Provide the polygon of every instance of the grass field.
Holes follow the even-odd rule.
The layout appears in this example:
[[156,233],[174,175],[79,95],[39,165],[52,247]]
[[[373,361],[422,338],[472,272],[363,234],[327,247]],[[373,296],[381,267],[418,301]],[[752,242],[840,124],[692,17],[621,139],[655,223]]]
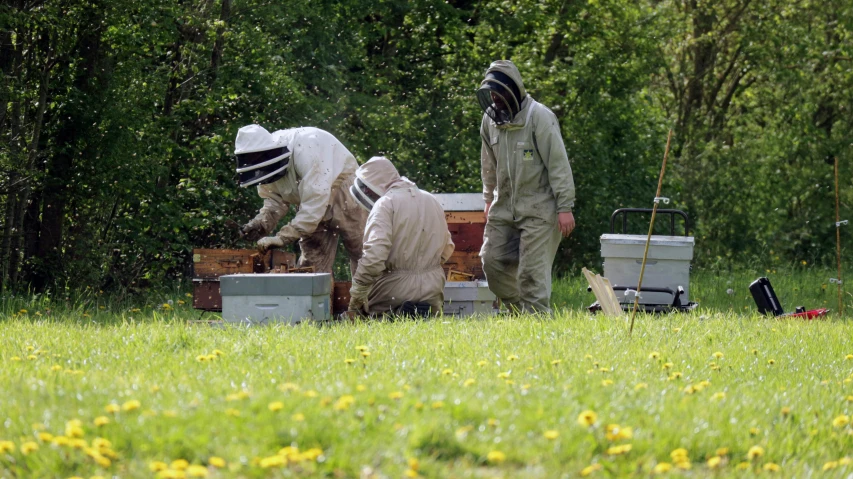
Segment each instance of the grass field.
[[[240,329],[188,326],[186,321],[198,317],[183,292],[151,297],[147,304],[104,298],[95,293],[65,299],[42,296],[4,300],[0,321],[0,478],[132,477],[491,477],[522,478],[647,476],[656,474],[692,477],[850,477],[853,473],[853,323],[837,316],[811,322],[757,317],[746,286],[757,274],[694,274],[691,296],[702,304],[694,313],[653,317],[640,315],[632,338],[625,320],[590,315],[581,308],[594,300],[579,278],[556,283],[554,301],[560,309],[552,318],[499,318]],[[826,285],[830,272],[815,270],[789,270],[769,275],[785,307],[836,307],[835,285]],[[853,297],[846,295],[847,311],[853,310]]]

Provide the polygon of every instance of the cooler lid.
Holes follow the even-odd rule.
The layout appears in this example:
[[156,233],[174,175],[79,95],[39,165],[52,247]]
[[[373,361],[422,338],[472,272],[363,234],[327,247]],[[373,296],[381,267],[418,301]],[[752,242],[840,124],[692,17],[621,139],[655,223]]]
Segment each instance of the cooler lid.
[[220,291],[222,296],[309,296],[330,295],[332,282],[331,273],[298,273],[278,274],[272,273],[270,274],[237,274],[220,276]]
[[[652,235],[650,239],[650,246],[687,247],[694,247],[694,237],[688,236],[676,236]],[[647,235],[604,234],[602,234],[600,240],[601,244],[624,245],[645,245],[647,240]]]
[[440,193],[433,195],[439,202],[445,212],[460,212],[473,211],[482,212],[485,208],[485,202],[482,193]]

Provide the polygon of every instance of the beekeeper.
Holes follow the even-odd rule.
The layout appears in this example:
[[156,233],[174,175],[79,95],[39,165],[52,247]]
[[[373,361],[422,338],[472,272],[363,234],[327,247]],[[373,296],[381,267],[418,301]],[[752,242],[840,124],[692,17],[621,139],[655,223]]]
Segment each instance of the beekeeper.
[[426,310],[436,313],[442,309],[445,280],[442,264],[450,257],[454,248],[441,205],[430,193],[420,190],[414,183],[400,175],[392,163],[384,157],[374,157],[358,169],[350,190],[351,194],[366,211],[370,211],[363,237],[363,254],[353,277],[349,310],[371,314],[413,312],[410,308],[417,306],[418,312]]
[[478,101],[484,112],[481,124],[481,171],[487,221],[481,255],[490,290],[512,311],[550,312],[551,270],[561,237],[568,237],[576,225],[572,212],[575,199],[575,191],[572,173],[556,116],[550,109],[538,103],[526,92],[518,68],[509,60],[500,60],[491,63],[477,92]]
[[[252,124],[239,129],[235,144],[240,187],[256,186],[264,204],[257,216],[240,228],[241,237],[256,242],[260,252],[275,248],[281,248],[298,240],[301,252],[299,266],[313,266],[315,272],[332,272],[339,235],[343,240],[353,272],[362,253],[362,240],[367,214],[350,196],[347,189],[352,182],[358,165],[354,157],[341,142],[328,132],[313,127],[291,128],[270,133],[261,126]],[[296,205],[298,210],[292,220],[271,236],[279,221],[288,213],[289,205]]]

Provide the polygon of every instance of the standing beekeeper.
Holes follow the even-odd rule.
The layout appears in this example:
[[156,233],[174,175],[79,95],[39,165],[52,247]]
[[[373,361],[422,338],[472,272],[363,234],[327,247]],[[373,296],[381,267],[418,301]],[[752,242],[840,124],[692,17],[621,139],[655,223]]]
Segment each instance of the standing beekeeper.
[[481,255],[484,271],[491,291],[512,311],[550,312],[551,270],[561,237],[568,237],[576,225],[572,212],[575,199],[575,190],[572,173],[556,116],[550,109],[538,103],[526,92],[518,69],[510,60],[498,60],[490,65],[476,95],[484,113],[481,124],[481,171],[487,221]]
[[[235,148],[240,187],[257,186],[259,196],[264,199],[264,205],[256,217],[240,228],[241,237],[256,242],[260,252],[275,248],[281,248],[298,240],[301,252],[299,266],[313,266],[315,272],[332,272],[339,236],[341,236],[354,273],[362,251],[362,240],[367,214],[351,197],[347,191],[358,165],[354,157],[341,142],[328,132],[312,127],[286,129],[270,133],[261,126],[253,124],[240,128],[236,137]],[[299,206],[296,215],[273,236],[266,236],[274,231],[279,221],[288,213],[289,205]]]
[[358,168],[355,179],[350,188],[351,194],[365,210],[370,212],[364,232],[363,253],[353,278],[349,311],[371,314],[396,313],[420,313],[428,311],[434,314],[442,310],[445,279],[442,265],[450,257],[454,248],[441,205],[430,193],[420,190],[414,183],[400,175],[392,163],[384,157],[374,157]]

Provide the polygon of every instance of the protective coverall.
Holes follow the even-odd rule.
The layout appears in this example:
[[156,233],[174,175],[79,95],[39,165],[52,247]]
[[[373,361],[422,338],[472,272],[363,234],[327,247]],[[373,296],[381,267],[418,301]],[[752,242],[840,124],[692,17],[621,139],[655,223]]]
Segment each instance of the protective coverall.
[[[275,248],[299,240],[301,254],[299,266],[313,266],[315,272],[332,272],[338,241],[338,235],[342,237],[354,273],[362,253],[362,240],[367,214],[353,199],[347,191],[358,165],[354,157],[340,141],[326,131],[311,127],[283,129],[270,134],[273,144],[287,147],[291,153],[290,164],[285,175],[276,181],[258,186],[259,196],[264,199],[264,204],[257,216],[242,229],[249,231],[257,231],[261,235],[270,233],[287,213],[291,204],[298,206],[298,211],[291,221],[280,229],[274,238],[264,238],[259,241],[259,248],[267,240],[281,240],[272,244]],[[261,135],[267,131],[253,124],[253,133]],[[238,133],[238,147],[241,138]]]
[[[551,277],[552,265],[562,236],[557,223],[557,213],[571,212],[574,205],[575,193],[572,173],[556,116],[550,109],[538,103],[526,93],[519,71],[511,61],[494,61],[487,71],[487,83],[492,72],[500,80],[494,83],[508,86],[507,104],[518,103],[502,123],[499,115],[484,114],[481,124],[481,171],[485,202],[490,204],[481,255],[490,290],[510,308],[523,311],[550,312]],[[492,100],[485,96],[486,100],[481,99],[481,106]]]
[[384,157],[374,157],[359,168],[356,180],[350,192],[367,208],[372,206],[364,233],[363,253],[352,282],[350,310],[358,310],[370,314],[396,312],[404,301],[429,303],[432,313],[438,313],[443,305],[445,278],[441,265],[450,257],[454,248],[441,205],[432,195],[419,189],[414,183],[400,176],[393,164]]

